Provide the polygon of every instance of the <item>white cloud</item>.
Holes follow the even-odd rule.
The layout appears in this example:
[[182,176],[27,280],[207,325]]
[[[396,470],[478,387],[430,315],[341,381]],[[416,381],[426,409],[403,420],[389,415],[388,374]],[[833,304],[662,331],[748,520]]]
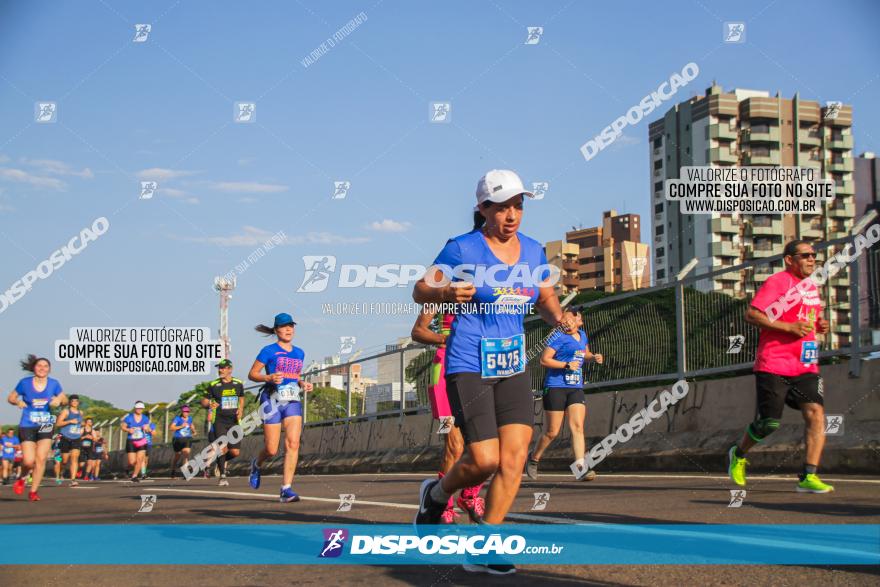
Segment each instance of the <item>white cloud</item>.
[[184,190],[173,188],[167,188],[160,186],[161,191],[163,195],[166,195],[171,197],[180,198],[190,194]]
[[373,221],[368,227],[369,229],[380,232],[404,232],[409,230],[412,225],[410,222],[399,222],[389,219],[385,219],[379,222]]
[[195,175],[199,173],[198,171],[177,170],[155,167],[142,170],[137,173],[137,177],[142,180],[162,181]]
[[215,182],[213,185],[214,189],[227,192],[241,192],[264,193],[274,193],[287,191],[289,187],[284,185],[276,184],[269,184],[254,182]]
[[35,159],[21,158],[20,162],[24,165],[36,168],[42,175],[53,175],[72,176],[79,177],[83,179],[90,179],[94,178],[94,174],[89,167],[78,171],[69,164],[62,161],[47,159]]
[[[242,246],[255,247],[261,245],[271,238],[275,233],[253,226],[244,226],[241,233],[227,236],[195,237],[173,237],[192,242],[214,244],[221,246]],[[282,244],[358,244],[370,241],[365,237],[348,237],[325,232],[312,232],[287,238]]]
[[0,179],[21,183],[25,183],[35,187],[48,188],[61,191],[66,189],[66,183],[58,179],[36,175],[20,169],[12,168],[0,168]]

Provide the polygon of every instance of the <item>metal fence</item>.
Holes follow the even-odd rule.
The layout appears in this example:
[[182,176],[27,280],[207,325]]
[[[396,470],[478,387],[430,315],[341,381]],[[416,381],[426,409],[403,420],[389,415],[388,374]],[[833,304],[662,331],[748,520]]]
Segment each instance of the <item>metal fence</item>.
[[[592,352],[604,354],[605,364],[588,363],[585,371],[586,389],[597,389],[673,379],[690,378],[750,369],[754,362],[758,339],[758,328],[745,322],[744,316],[750,300],[767,277],[783,269],[783,255],[773,255],[733,266],[687,276],[671,283],[604,298],[579,306]],[[877,283],[867,277],[866,265],[880,267],[880,251],[870,250],[843,267],[820,288],[825,318],[831,326],[820,347],[820,359],[850,356],[850,371],[858,376],[861,356],[880,350],[880,310],[877,306]],[[848,237],[813,245],[818,254],[817,268],[854,238]],[[531,348],[551,330],[533,317],[527,320],[528,344]],[[540,387],[544,371],[538,364],[532,364],[532,381],[534,389]]]
[[[640,383],[732,373],[752,368],[757,347],[758,329],[743,320],[750,299],[767,277],[783,268],[782,255],[775,255],[720,269],[686,276],[672,283],[607,297],[579,306],[592,353],[603,353],[605,364],[587,363],[585,370],[586,388],[599,390]],[[304,395],[304,424],[308,426],[340,424],[359,419],[382,417],[427,411],[430,407],[428,393],[435,347],[412,343],[404,346],[387,346],[385,352],[303,373],[303,380],[314,384],[314,391]],[[831,335],[825,335],[819,358],[850,357],[851,373],[858,375],[861,356],[880,350],[880,285],[868,277],[867,267],[880,268],[880,250],[869,250],[842,268],[820,288],[826,320],[830,322]],[[542,342],[552,329],[535,316],[526,319],[526,345],[531,359],[528,367],[534,391],[543,387],[544,369],[538,364]],[[849,237],[813,245],[819,254],[817,266],[853,239]],[[182,407],[171,405],[160,410],[165,423],[160,437],[166,442],[171,411]],[[112,439],[116,419],[99,427]],[[122,447],[125,438],[121,435],[111,446]],[[256,393],[258,384],[245,389]]]

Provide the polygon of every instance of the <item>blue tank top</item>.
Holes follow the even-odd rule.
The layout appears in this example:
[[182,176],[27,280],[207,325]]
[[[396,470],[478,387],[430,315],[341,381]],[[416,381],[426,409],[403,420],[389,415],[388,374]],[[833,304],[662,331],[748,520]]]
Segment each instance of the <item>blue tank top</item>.
[[83,419],[82,412],[79,411],[75,413],[71,410],[69,410],[67,420],[75,420],[75,422],[63,426],[60,431],[63,436],[68,439],[75,440],[81,437],[83,429],[82,422],[83,424]]

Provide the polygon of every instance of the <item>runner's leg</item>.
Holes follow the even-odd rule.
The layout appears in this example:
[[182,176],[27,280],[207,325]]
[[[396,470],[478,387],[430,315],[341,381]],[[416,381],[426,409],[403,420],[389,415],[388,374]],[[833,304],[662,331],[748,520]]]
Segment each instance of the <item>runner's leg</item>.
[[586,408],[584,404],[575,403],[570,405],[565,412],[569,428],[572,438],[571,437],[572,450],[575,461],[577,461],[584,458],[585,452],[584,424],[586,413]]
[[283,486],[288,487],[292,484],[298,460],[301,434],[302,430],[302,416],[292,416],[284,419],[285,443],[285,451],[283,477]]
[[825,420],[824,407],[816,403],[805,403],[801,405],[802,414],[805,422],[806,465],[818,467],[820,463],[825,442]]
[[565,413],[564,411],[545,411],[546,421],[546,425],[541,436],[539,438],[536,447],[531,456],[534,461],[540,461],[543,454],[548,447],[557,437],[561,429]]
[[51,450],[52,441],[50,438],[37,441],[35,449],[35,461],[32,470],[32,476],[31,491],[36,492],[44,475],[46,461]]
[[490,485],[487,498],[486,509],[483,519],[487,524],[498,524],[502,523],[514,500],[519,488],[532,434],[532,427],[521,424],[510,424],[499,427],[498,432],[499,458],[498,469]]
[[263,428],[264,432],[264,447],[259,454],[256,465],[260,468],[265,461],[276,456],[278,451],[281,434],[281,423],[276,424],[264,424]]

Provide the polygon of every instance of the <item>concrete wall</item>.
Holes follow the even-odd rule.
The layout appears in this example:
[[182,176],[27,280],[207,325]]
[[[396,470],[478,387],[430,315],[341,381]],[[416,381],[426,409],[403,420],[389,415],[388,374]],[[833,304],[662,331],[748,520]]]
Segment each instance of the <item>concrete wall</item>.
[[[599,465],[598,471],[653,470],[726,472],[726,450],[740,436],[757,411],[753,377],[749,375],[719,380],[690,382],[689,395],[625,444],[614,448],[614,453]],[[443,438],[436,434],[437,424],[426,414],[357,422],[353,424],[307,428],[301,438],[300,473],[417,471],[435,470],[439,464]],[[865,361],[860,378],[849,378],[847,364],[823,367],[826,414],[844,414],[844,433],[839,436],[828,436],[821,469],[825,472],[874,472],[880,469],[880,361]],[[594,444],[656,398],[664,386],[587,395],[587,434],[589,446]],[[780,429],[750,453],[750,470],[784,472],[798,471],[803,461],[803,425],[800,413],[786,408]],[[567,427],[543,457],[543,470],[567,471],[572,459]],[[232,472],[241,472],[262,447],[263,437],[258,435],[243,440],[241,457],[229,465]],[[167,473],[172,449],[163,446],[153,448],[150,470]],[[540,402],[535,402],[535,438],[540,434],[544,418]],[[124,455],[116,452],[110,456],[114,471],[119,471]],[[280,458],[269,468],[280,471]],[[205,442],[196,442],[194,451],[201,450]]]

